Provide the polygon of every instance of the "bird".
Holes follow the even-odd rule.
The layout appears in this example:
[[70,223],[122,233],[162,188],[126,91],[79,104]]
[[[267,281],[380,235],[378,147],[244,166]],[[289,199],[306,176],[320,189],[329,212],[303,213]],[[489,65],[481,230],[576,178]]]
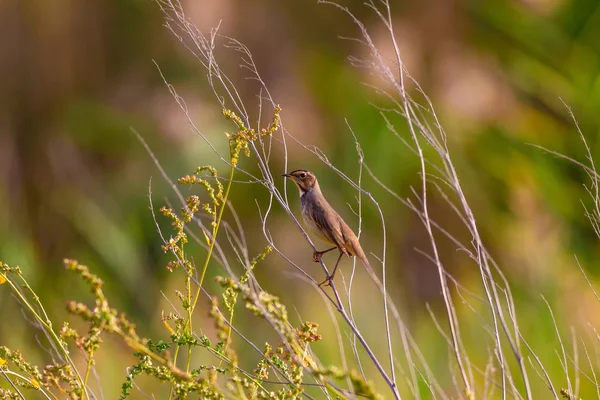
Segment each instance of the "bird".
[[332,273],[323,281],[318,286],[325,285],[330,287],[339,264],[341,257],[345,255],[350,257],[355,256],[363,263],[368,270],[372,271],[368,260],[355,234],[342,218],[327,201],[322,193],[316,175],[308,170],[300,169],[281,175],[292,180],[299,190],[301,209],[304,222],[316,236],[334,247],[321,251],[314,251],[313,260],[319,263],[324,254],[337,248],[340,253]]

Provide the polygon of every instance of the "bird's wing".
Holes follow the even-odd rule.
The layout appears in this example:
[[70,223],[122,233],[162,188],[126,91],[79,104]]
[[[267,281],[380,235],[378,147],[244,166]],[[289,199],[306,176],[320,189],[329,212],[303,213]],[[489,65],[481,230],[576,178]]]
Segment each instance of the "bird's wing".
[[345,241],[342,235],[341,228],[337,218],[327,218],[325,214],[321,211],[319,211],[323,209],[320,207],[315,207],[311,209],[312,219],[317,226],[317,227],[325,237],[330,240],[332,244],[336,245],[342,252],[347,253],[347,250],[345,245]]
[[347,248],[350,252],[353,255],[360,259],[366,267],[370,268],[370,265],[366,256],[356,236],[352,230],[340,217],[340,229],[342,236]]

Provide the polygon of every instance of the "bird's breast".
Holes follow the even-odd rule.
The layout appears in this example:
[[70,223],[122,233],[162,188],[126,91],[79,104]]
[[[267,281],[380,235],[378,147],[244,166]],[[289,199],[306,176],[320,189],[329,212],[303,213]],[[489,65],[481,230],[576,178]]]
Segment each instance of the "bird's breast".
[[335,244],[329,238],[323,230],[324,228],[318,225],[314,217],[315,210],[313,208],[317,206],[309,199],[310,194],[304,194],[301,199],[301,207],[303,220],[307,228],[316,236],[320,239],[326,242],[331,244]]

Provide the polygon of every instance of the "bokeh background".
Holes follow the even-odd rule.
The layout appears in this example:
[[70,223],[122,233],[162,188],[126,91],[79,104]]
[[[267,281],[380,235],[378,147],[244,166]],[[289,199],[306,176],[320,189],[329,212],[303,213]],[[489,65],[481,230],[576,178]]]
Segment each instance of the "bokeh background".
[[[224,147],[224,131],[233,129],[222,117],[202,68],[163,26],[163,16],[157,4],[147,0],[31,0],[0,3],[0,260],[21,267],[56,320],[68,319],[64,310],[67,299],[88,299],[85,286],[64,272],[61,260],[68,256],[88,265],[106,282],[106,291],[115,306],[127,313],[146,337],[166,337],[159,310],[166,309],[161,290],[170,297],[183,279],[164,270],[167,262],[148,204],[149,178],[156,208],[175,196],[130,128],[139,132],[173,180],[215,160],[205,143],[192,130],[166,87],[157,66],[185,99],[193,119],[207,137]],[[560,329],[569,336],[571,327],[587,339],[590,326],[598,326],[599,306],[575,262],[575,254],[593,283],[598,283],[600,246],[583,208],[593,206],[584,188],[589,179],[581,168],[530,145],[540,145],[585,162],[585,150],[563,101],[572,108],[594,156],[599,155],[600,101],[600,2],[593,0],[514,0],[508,1],[429,0],[392,2],[397,39],[407,68],[429,94],[448,133],[449,146],[486,244],[511,282],[524,331],[559,385],[564,374],[556,355],[556,332],[542,294],[552,307]],[[203,33],[220,24],[220,33],[240,40],[250,49],[263,79],[282,108],[286,129],[306,144],[319,146],[336,166],[354,179],[358,178],[358,158],[348,123],[357,136],[369,167],[399,196],[411,196],[410,186],[419,186],[418,161],[390,131],[370,103],[381,100],[368,85],[379,83],[370,70],[352,67],[346,57],[369,55],[358,43],[340,38],[359,34],[351,20],[337,9],[311,1],[182,0],[187,13]],[[365,175],[363,186],[374,194],[387,217],[391,292],[402,307],[404,319],[435,367],[445,371],[448,357],[445,343],[432,324],[426,305],[444,319],[436,268],[414,249],[430,250],[419,219]],[[264,287],[293,305],[302,318],[321,322],[324,336],[333,339],[334,332],[318,292],[295,276],[291,267],[276,256],[269,257],[256,273]],[[29,358],[42,363],[47,355],[37,346],[35,334],[6,289],[0,292],[0,344],[22,349]],[[290,146],[289,167],[315,170],[330,200],[356,229],[349,203],[355,204],[356,192],[306,150]],[[256,202],[266,200],[266,191],[258,185],[234,186],[231,197],[248,236],[250,254],[257,254],[264,246]],[[98,365],[105,398],[115,398],[132,358],[120,342],[107,340]],[[272,212],[280,246],[319,280],[320,269],[310,261],[310,249],[281,208]],[[233,78],[250,110],[257,110],[256,86],[247,80],[236,53],[217,47],[217,57]],[[466,285],[479,286],[478,268],[449,243],[441,242],[446,268]],[[376,209],[364,206],[363,247],[379,252],[382,238]],[[355,14],[364,21],[383,52],[390,51],[385,32],[373,14],[357,0],[348,2]],[[468,243],[469,237],[440,198],[431,198],[432,216]],[[467,315],[463,335],[473,337],[475,360],[486,362],[490,343],[469,329],[477,318]],[[357,293],[357,318],[364,324],[380,315],[369,312],[370,302]],[[317,347],[327,362],[340,362],[334,346]],[[534,376],[536,394],[547,395],[546,387]],[[283,153],[274,153],[274,165],[283,167]],[[580,394],[592,396],[596,389],[588,383]],[[452,380],[441,372],[440,381],[452,389]],[[376,342],[382,331],[373,330],[366,335]],[[240,317],[239,324],[253,324],[251,317]],[[147,390],[161,393],[159,387],[148,382]],[[242,160],[244,168],[255,169],[252,161]],[[158,219],[166,231],[169,221]],[[210,277],[221,273],[214,265]]]

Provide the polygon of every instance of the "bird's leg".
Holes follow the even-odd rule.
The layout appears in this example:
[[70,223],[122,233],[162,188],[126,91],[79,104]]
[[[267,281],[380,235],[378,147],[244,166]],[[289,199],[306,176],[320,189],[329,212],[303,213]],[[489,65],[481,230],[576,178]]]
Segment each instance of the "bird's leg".
[[316,262],[320,262],[323,255],[324,254],[337,248],[337,246],[333,247],[324,251],[318,252],[320,251],[315,251],[313,254],[313,261]]
[[325,284],[327,286],[331,286],[331,283],[334,277],[340,261],[342,257],[345,254],[342,252],[340,252],[340,254],[338,258],[332,273],[331,275],[327,276],[325,280],[319,284],[319,288],[320,287]]

